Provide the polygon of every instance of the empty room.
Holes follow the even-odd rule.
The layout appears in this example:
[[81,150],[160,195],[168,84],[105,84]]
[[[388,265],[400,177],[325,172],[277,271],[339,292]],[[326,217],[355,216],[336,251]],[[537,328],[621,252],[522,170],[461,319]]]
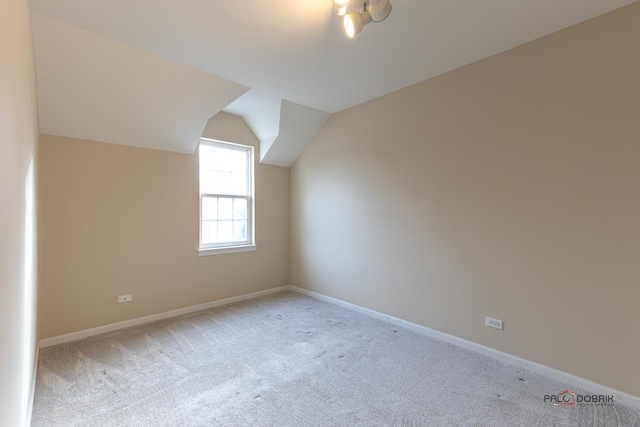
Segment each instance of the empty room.
[[2,0],[0,12],[0,427],[144,426],[640,426],[640,2],[625,0],[394,0],[172,1]]

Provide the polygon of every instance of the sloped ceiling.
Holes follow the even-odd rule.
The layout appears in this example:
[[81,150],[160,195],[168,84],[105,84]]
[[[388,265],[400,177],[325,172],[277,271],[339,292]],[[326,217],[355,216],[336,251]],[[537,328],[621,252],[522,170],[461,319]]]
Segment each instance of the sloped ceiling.
[[[281,99],[322,112],[333,113],[503,51],[633,2],[629,0],[392,0],[393,12],[383,23],[368,25],[354,40],[345,37],[331,0],[283,0],[273,1],[185,0],[178,2],[159,2],[155,0],[31,0],[34,13],[48,17],[34,17],[43,128],[79,134],[97,126],[101,136],[116,141],[158,141],[157,148],[186,150],[191,143],[183,146],[165,141],[152,128],[154,123],[171,122],[161,133],[188,139],[201,130],[206,121],[200,118],[219,108],[227,112],[246,117]],[[146,70],[155,69],[160,57],[173,61],[168,67],[186,66],[181,72],[160,72],[156,82],[145,82],[146,71],[138,74],[125,64],[140,55],[138,67]],[[48,42],[49,35],[58,31],[94,41],[71,40],[68,46]],[[108,52],[106,38],[119,45],[125,52],[100,53],[103,48]],[[193,68],[204,72],[209,77],[187,77]],[[89,98],[105,100],[102,106],[88,106]],[[78,28],[64,30],[51,19]],[[139,113],[143,116],[136,132],[133,123]],[[76,49],[84,49],[82,54],[68,59]],[[189,95],[183,96],[178,87],[188,87]],[[176,90],[156,93],[158,86]],[[170,133],[174,127],[183,129],[184,133]],[[87,70],[86,74],[74,71],[72,67]],[[176,78],[175,86],[166,83]]]
[[246,87],[185,65],[94,34],[44,16],[33,15],[36,44],[40,130],[49,134],[179,152],[192,153],[209,118],[249,89]]
[[279,100],[242,117],[260,141],[260,162],[273,165],[290,167],[304,150],[309,141],[315,136],[328,118],[330,114],[323,111],[314,109],[285,100]]

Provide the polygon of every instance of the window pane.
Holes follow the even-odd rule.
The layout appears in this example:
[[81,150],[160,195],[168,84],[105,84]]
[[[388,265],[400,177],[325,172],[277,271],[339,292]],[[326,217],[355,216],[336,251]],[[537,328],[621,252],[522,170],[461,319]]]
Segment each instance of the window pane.
[[235,198],[234,201],[234,207],[233,218],[237,220],[238,219],[246,219],[247,217],[247,201],[248,200],[244,199]]
[[216,147],[215,160],[215,168],[219,170],[223,170],[236,173],[246,174],[246,150],[220,148],[222,147]]
[[222,170],[210,170],[208,173],[207,187],[202,192],[218,194],[241,195],[247,195],[246,175],[244,174]]
[[228,242],[233,241],[233,221],[218,221],[218,242]]
[[211,185],[212,181],[211,172],[215,163],[215,147],[203,144],[199,145],[199,156],[200,184],[201,192],[208,192],[204,189]]
[[233,203],[233,199],[229,198],[218,198],[218,219],[223,220],[229,220],[233,219],[233,209],[232,207]]
[[202,193],[225,194],[248,195],[247,170],[249,154],[249,150],[230,148],[226,148],[202,144],[200,147],[200,185]]
[[217,225],[217,221],[202,221],[202,244],[208,244],[217,243],[218,241]]
[[202,202],[202,219],[206,221],[207,220],[216,220],[218,217],[217,211],[218,207],[218,198],[214,197],[203,197]]
[[235,220],[233,224],[233,240],[236,241],[246,241],[247,239],[246,221],[239,221]]

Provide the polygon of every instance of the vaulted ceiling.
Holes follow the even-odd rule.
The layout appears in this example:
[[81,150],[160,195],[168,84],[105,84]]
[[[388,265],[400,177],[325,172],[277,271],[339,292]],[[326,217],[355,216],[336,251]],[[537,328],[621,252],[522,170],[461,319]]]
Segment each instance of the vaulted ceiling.
[[41,132],[181,152],[192,152],[209,117],[222,110],[242,116],[262,142],[262,160],[289,167],[309,140],[330,114],[495,54],[630,3],[625,0],[391,0],[394,10],[385,22],[367,26],[354,40],[345,36],[331,0],[205,0],[160,1],[156,0],[33,0]]

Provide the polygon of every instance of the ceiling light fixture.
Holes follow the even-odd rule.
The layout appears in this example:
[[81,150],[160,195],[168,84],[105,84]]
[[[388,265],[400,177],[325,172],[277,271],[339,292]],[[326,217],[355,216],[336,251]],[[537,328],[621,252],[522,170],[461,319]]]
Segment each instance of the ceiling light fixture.
[[356,1],[350,0],[333,0],[337,15],[344,16],[343,21],[345,31],[348,37],[352,38],[361,31],[364,26],[371,22],[380,22],[387,18],[391,12],[392,8],[391,4],[389,0],[365,0],[362,4],[362,12],[354,11],[347,13],[350,5]]
[[368,10],[361,13],[357,12],[352,12],[345,15],[343,21],[346,34],[349,38],[353,38],[356,34],[360,33],[364,25],[372,22],[372,18]]
[[343,16],[346,14],[348,6],[351,1],[352,0],[334,0],[335,9],[338,16]]
[[387,18],[391,12],[392,8],[391,3],[387,0],[369,0],[369,6],[367,9],[371,15],[373,22],[380,22]]

